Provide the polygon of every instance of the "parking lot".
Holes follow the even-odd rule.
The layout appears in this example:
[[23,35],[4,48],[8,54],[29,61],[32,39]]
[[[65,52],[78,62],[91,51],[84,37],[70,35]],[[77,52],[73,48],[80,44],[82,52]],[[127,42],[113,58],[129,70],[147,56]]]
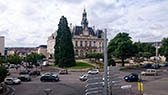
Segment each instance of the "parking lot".
[[[59,70],[55,68],[45,67],[43,71],[41,73],[49,72],[48,71],[53,73],[59,75],[60,81],[56,82],[41,82],[40,80],[40,76],[32,76],[32,81],[28,82],[23,82],[19,85],[11,85],[15,90],[15,95],[46,95],[44,91],[46,89],[50,89],[52,90],[50,95],[84,95],[86,87],[85,89],[86,82],[83,82],[79,80],[79,76],[82,74],[88,73],[86,72],[69,72],[69,74],[65,75],[60,75],[59,74]],[[158,69],[157,68],[158,76],[142,76],[144,91],[143,90],[144,95],[167,95],[168,91],[167,89],[168,81],[168,68],[166,67],[160,67],[162,68]],[[136,82],[125,82],[123,79],[123,77],[131,73],[139,73],[147,69],[141,68],[137,68],[133,69],[121,70],[120,73],[121,85],[130,85],[133,87],[130,89],[123,90],[125,91],[124,94],[121,94],[122,95],[137,95],[138,93],[138,83]],[[14,70],[16,69],[10,69],[11,73],[10,77],[15,77],[19,76],[18,71]],[[123,91],[121,92],[123,93]],[[126,93],[128,94],[125,94]]]
[[[40,80],[40,76],[32,76],[32,81],[28,82],[22,82],[21,84],[17,85],[11,85],[15,90],[15,95],[46,95],[44,91],[46,89],[50,89],[52,90],[50,95],[84,95],[85,91],[85,82],[80,81],[79,78],[80,75],[86,73],[84,72],[69,72],[69,74],[65,75],[60,75],[58,74],[58,70],[54,70],[53,74],[55,74],[59,75],[60,79],[60,81],[56,82],[41,82]],[[11,76],[14,77],[19,76],[17,72],[18,71],[12,70],[11,71]],[[41,72],[44,73],[45,73],[45,71]]]

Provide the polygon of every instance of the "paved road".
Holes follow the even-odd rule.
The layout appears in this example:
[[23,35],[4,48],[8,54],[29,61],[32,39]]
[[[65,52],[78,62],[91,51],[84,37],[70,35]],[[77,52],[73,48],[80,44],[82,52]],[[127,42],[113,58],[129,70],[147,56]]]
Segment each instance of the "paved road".
[[45,89],[52,89],[52,93],[49,95],[84,95],[84,86],[81,84],[77,83],[73,83],[67,84],[61,83],[57,82],[59,83],[24,83],[20,85],[13,87],[17,90],[14,91],[16,91],[15,94],[18,95],[45,95],[44,90]]
[[[157,76],[142,76],[144,88],[144,95],[168,95],[167,93],[168,93],[167,87],[168,85],[168,67],[164,68],[158,69],[159,73],[158,71],[159,75]],[[121,83],[123,85],[132,85],[133,89],[132,87],[132,94],[130,95],[134,95],[138,94],[138,83],[136,82],[125,82],[123,79]],[[119,72],[121,73],[121,78],[122,78],[126,75],[130,74],[131,73],[137,73],[145,69],[140,70],[138,69],[136,70],[127,70]]]
[[[71,72],[67,75],[59,75],[60,79],[60,81],[58,82],[41,82],[40,80],[40,76],[34,77],[32,77],[32,81],[30,82],[23,82],[19,85],[12,85],[13,88],[15,88],[15,95],[46,95],[44,91],[44,89],[52,89],[52,93],[49,95],[84,95],[85,93],[85,88],[86,82],[83,82],[79,80],[79,76],[82,74],[87,73],[85,72]],[[12,76],[18,76],[17,74],[13,74]],[[53,72],[54,74],[58,74],[58,72]]]

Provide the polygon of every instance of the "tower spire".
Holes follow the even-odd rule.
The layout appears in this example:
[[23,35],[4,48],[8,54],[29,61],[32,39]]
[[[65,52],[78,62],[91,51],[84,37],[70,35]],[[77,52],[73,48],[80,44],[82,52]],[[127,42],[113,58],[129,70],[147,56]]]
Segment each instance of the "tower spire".
[[87,28],[88,27],[87,14],[85,9],[84,7],[84,11],[82,15],[82,19],[81,24],[83,28]]

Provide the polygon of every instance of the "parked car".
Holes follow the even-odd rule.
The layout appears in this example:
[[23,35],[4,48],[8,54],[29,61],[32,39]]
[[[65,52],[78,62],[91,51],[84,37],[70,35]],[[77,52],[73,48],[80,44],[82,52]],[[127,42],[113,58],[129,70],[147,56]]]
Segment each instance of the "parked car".
[[49,62],[48,61],[44,61],[42,65],[45,66],[49,66]]
[[168,66],[168,62],[163,63],[167,66],[166,67]]
[[36,67],[41,65],[38,63],[37,63],[33,65],[37,66]]
[[16,67],[15,64],[10,64],[9,68],[15,68]]
[[51,82],[55,81],[59,81],[59,79],[58,75],[53,74],[49,73],[45,74],[43,74],[40,79],[42,81],[51,81]]
[[33,65],[27,65],[27,68],[33,68]]
[[99,72],[99,70],[98,69],[94,69],[89,71],[88,70],[88,74],[98,74]]
[[6,78],[4,82],[6,82],[4,83],[10,85],[15,84],[20,84],[21,82],[21,80],[17,78]]
[[21,75],[17,78],[20,79],[22,81],[31,81],[31,77],[28,75]]
[[30,71],[28,70],[20,70],[22,71],[18,74],[29,74]]
[[151,68],[152,64],[148,63],[146,64],[144,64],[144,68]]
[[157,75],[157,71],[154,69],[147,69],[146,71],[142,71],[141,74],[142,75]]
[[133,73],[130,74],[124,77],[124,80],[128,82],[137,82],[139,80],[138,75],[139,74]]
[[68,74],[68,70],[66,69],[62,70],[61,71],[60,69],[59,74]]
[[160,65],[158,64],[152,64],[151,68],[154,69],[159,69],[160,67]]
[[30,75],[35,75],[39,76],[40,75],[40,71],[38,70],[34,70],[30,72]]
[[82,81],[86,81],[88,76],[88,74],[84,74],[80,76],[80,80]]
[[159,64],[160,67],[166,67],[166,64],[162,63],[164,64]]

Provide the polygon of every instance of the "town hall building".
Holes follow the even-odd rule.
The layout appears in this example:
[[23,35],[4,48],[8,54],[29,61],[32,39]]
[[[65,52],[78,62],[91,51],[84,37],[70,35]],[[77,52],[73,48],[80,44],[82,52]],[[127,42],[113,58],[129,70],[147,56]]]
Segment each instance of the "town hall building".
[[[82,15],[82,17],[81,26],[74,26],[73,28],[71,23],[70,28],[72,35],[72,40],[74,47],[75,56],[76,58],[80,58],[85,57],[86,54],[89,53],[103,53],[104,49],[104,33],[103,31],[98,29],[96,31],[95,28],[89,27],[88,25],[87,14],[85,8],[84,11]],[[55,31],[49,38],[48,36],[47,45],[47,51],[50,56],[54,56],[54,51],[55,39],[57,34]]]

